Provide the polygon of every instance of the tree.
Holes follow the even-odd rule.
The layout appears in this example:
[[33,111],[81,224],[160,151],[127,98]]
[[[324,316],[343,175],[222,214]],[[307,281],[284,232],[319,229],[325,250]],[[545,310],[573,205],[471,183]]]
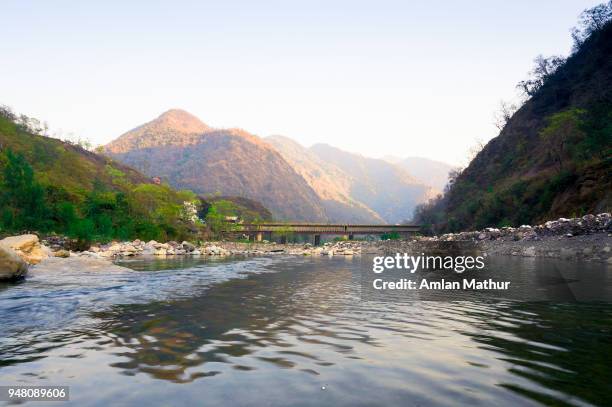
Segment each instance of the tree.
[[501,131],[506,125],[510,119],[518,109],[517,105],[513,103],[501,100],[500,103],[499,108],[494,114],[494,123],[497,128]]
[[586,111],[579,109],[572,109],[557,113],[548,118],[548,125],[540,132],[540,136],[547,142],[550,147],[550,154],[557,167],[559,174],[564,169],[565,159],[571,152],[571,146],[574,146],[586,136],[582,128],[582,117]]
[[448,177],[448,181],[444,189],[444,194],[447,194],[452,188],[461,174],[462,174],[463,170],[462,168],[454,168],[449,171]]
[[12,224],[4,226],[15,228],[33,228],[45,226],[45,220],[46,209],[44,197],[44,190],[39,183],[35,181],[33,169],[21,154],[14,154],[9,148],[6,152],[6,164],[3,173],[3,177],[1,203],[5,210],[3,211],[4,223],[10,220]]
[[[475,159],[478,154],[483,150],[486,145],[486,143],[480,138],[475,138],[474,143],[469,149],[467,158],[468,164]],[[461,171],[459,170],[456,175],[458,176],[459,175]],[[449,172],[449,179],[450,181],[451,173],[453,172],[452,170],[450,174]]]
[[226,232],[236,228],[236,223],[230,222],[228,218],[236,216],[236,210],[234,205],[232,202],[225,200],[218,200],[211,204],[208,209],[205,219],[206,224],[215,236],[220,236],[222,232]]
[[538,92],[545,83],[557,70],[561,66],[565,63],[565,59],[561,56],[556,56],[554,55],[546,58],[540,55],[535,58],[534,62],[535,66],[530,73],[530,77],[518,83],[517,88],[527,97],[532,97]]
[[612,0],[607,3],[603,3],[585,10],[580,14],[577,26],[572,29],[572,37],[574,41],[573,51],[577,51],[587,38],[599,31],[610,21],[612,20]]

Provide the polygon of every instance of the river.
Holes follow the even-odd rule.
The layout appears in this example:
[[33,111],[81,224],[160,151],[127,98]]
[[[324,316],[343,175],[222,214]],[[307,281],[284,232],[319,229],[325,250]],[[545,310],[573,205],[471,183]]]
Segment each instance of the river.
[[[75,270],[71,273],[34,272],[22,283],[0,286],[0,385],[69,385],[71,406],[137,405],[335,406],[570,405],[612,405],[612,304],[589,302],[518,301],[475,297],[460,300],[425,301],[408,297],[395,300],[370,298],[362,296],[362,257],[284,257],[280,256],[218,261],[191,258],[135,260],[121,264],[134,270],[104,273]],[[515,269],[530,275],[551,267],[575,268],[583,265],[531,259],[503,260],[510,276]],[[610,272],[604,265],[587,266],[608,285]]]

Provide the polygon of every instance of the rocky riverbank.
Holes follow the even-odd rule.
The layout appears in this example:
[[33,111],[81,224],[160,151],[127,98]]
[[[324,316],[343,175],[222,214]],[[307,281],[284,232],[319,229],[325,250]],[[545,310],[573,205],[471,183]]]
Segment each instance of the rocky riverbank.
[[[171,242],[163,243],[152,241],[115,242],[103,245],[96,245],[80,255],[111,259],[123,257],[140,256],[252,256],[284,254],[289,255],[324,256],[352,256],[364,253],[377,254],[404,252],[410,253],[456,251],[468,250],[482,252],[492,255],[506,255],[532,257],[544,257],[604,262],[611,262],[612,232],[612,217],[608,212],[596,215],[587,215],[580,218],[560,219],[533,226],[525,225],[519,227],[487,228],[483,230],[429,237],[417,237],[407,240],[367,241],[348,241],[328,242],[319,247],[308,244],[279,244],[272,242],[250,243],[228,242],[208,242],[198,245],[188,242]],[[66,256],[71,253],[59,250],[56,255]],[[52,249],[62,249],[49,242]]]
[[536,226],[524,225],[519,227],[489,228],[480,231],[464,232],[431,237],[417,237],[407,240],[365,241],[344,241],[328,242],[320,246],[309,244],[277,244],[273,242],[250,243],[228,242],[206,242],[198,245],[188,241],[162,243],[154,241],[145,242],[138,240],[94,245],[85,251],[69,251],[69,239],[53,236],[40,241],[34,234],[9,237],[0,241],[0,279],[17,279],[24,276],[29,266],[40,264],[36,269],[43,270],[51,268],[69,270],[72,266],[113,267],[112,260],[136,256],[259,256],[280,255],[321,256],[357,256],[363,254],[423,253],[476,252],[492,255],[502,255],[532,257],[541,257],[602,262],[612,264],[612,216],[608,213],[568,219],[562,218]]
[[127,257],[144,255],[161,256],[229,256],[233,255],[250,256],[284,254],[290,255],[333,256],[350,256],[364,253],[377,254],[404,252],[410,253],[456,251],[468,250],[482,252],[492,255],[506,255],[530,257],[543,257],[595,261],[612,263],[612,217],[608,212],[596,215],[587,215],[580,218],[562,218],[536,226],[524,225],[519,227],[487,228],[483,230],[429,237],[417,237],[407,240],[367,241],[348,241],[328,242],[319,247],[308,244],[277,244],[272,242],[250,243],[226,242],[208,242],[201,245],[195,245],[189,242],[173,242],[161,243],[153,241],[145,242],[138,240],[127,242],[93,246],[90,250],[80,254],[103,258]]
[[489,228],[479,231],[446,234],[439,237],[430,238],[427,240],[450,242],[456,241],[471,242],[480,250],[490,255],[507,255],[529,257],[542,257],[603,262],[612,263],[612,217],[610,213],[603,213],[596,215],[589,214],[578,218],[562,218],[546,222],[537,226],[524,225],[519,227]]

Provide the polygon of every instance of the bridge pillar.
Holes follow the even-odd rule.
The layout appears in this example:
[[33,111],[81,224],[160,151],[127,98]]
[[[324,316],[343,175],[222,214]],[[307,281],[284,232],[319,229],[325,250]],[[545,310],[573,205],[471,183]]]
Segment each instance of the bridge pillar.
[[321,235],[317,234],[315,234],[314,237],[314,246],[318,246],[320,245]]
[[261,242],[263,239],[263,233],[261,232],[257,232],[255,237],[257,242]]

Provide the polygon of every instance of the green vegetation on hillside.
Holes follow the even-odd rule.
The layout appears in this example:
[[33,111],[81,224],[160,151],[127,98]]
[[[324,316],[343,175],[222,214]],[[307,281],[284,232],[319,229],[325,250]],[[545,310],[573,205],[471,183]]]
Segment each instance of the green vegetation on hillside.
[[128,239],[133,238],[162,240],[187,238],[197,232],[196,197],[191,191],[175,191],[168,186],[148,183],[146,178],[133,170],[74,145],[36,134],[35,122],[23,116],[18,117],[6,108],[1,108],[0,116],[0,234],[26,231],[55,232],[77,238],[84,245],[93,240]]
[[214,205],[216,206],[215,210],[220,213],[224,213],[225,216],[236,217],[242,221],[248,223],[254,223],[264,221],[271,221],[273,218],[271,212],[259,202],[247,198],[236,196],[225,196],[218,194],[212,196],[200,197],[202,203],[198,214],[203,220]]
[[504,226],[530,224],[561,216],[578,216],[591,212],[610,211],[612,197],[612,57],[612,2],[586,10],[580,17],[580,26],[573,31],[575,42],[574,51],[567,59],[556,56],[548,58],[538,57],[530,78],[519,83],[518,87],[526,97],[526,101],[515,113],[507,115],[499,136],[488,143],[467,168],[453,177],[444,195],[416,209],[415,218],[430,233],[478,229],[489,226]]
[[223,232],[231,231],[237,224],[228,222],[229,218],[237,216],[236,206],[232,202],[225,200],[219,200],[207,206],[207,212],[205,217],[205,221],[210,231],[214,237],[218,237],[222,236]]

